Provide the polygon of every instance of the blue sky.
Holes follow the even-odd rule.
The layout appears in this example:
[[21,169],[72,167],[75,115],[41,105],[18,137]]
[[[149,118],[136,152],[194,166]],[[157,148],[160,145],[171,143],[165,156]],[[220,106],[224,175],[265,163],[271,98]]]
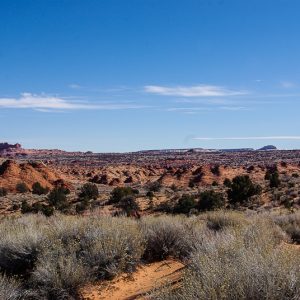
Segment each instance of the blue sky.
[[34,0],[0,0],[0,140],[21,143],[27,148],[58,148],[68,150],[88,150],[103,152],[163,148],[189,148],[194,147],[215,148],[260,147],[267,144],[274,144],[281,148],[300,148],[300,117],[300,2],[296,0],[176,0]]

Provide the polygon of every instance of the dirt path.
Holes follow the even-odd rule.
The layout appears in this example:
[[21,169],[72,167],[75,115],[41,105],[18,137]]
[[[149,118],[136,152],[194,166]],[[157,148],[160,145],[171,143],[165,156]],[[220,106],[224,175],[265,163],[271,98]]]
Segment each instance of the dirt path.
[[125,300],[144,299],[144,295],[155,288],[162,285],[167,282],[177,282],[180,278],[182,269],[185,268],[183,264],[174,260],[168,260],[161,262],[157,262],[139,267],[136,272],[130,275],[126,274],[123,274],[110,281],[102,281],[97,284],[87,285],[81,292],[84,300],[98,300],[102,299],[119,300]]

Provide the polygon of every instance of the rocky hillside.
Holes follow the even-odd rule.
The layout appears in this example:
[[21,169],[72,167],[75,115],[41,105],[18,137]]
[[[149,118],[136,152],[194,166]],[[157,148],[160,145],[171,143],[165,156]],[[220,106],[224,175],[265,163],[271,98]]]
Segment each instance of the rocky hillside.
[[64,179],[62,175],[55,171],[51,169],[42,163],[36,163],[38,162],[31,163],[27,162],[23,163],[19,163],[15,161],[11,160],[5,160],[0,167],[0,186],[5,188],[12,192],[16,191],[16,185],[21,182],[25,183],[30,189],[32,187],[33,183],[38,182],[45,187],[51,188],[60,182]]

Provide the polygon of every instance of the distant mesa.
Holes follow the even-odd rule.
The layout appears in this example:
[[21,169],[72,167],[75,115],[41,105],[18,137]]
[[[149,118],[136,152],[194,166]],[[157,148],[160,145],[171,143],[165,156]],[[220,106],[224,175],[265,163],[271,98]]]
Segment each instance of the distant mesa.
[[273,145],[268,145],[263,147],[257,150],[261,151],[264,151],[277,150],[277,147]]
[[14,144],[10,144],[6,142],[2,143],[0,143],[0,151],[10,150],[14,150],[12,149],[17,150],[22,149],[22,148],[21,144],[18,143]]

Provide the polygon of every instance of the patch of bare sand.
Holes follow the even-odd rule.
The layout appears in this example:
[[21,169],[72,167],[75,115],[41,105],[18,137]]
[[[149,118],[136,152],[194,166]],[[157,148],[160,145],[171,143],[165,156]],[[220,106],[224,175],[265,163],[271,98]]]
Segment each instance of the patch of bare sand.
[[176,283],[180,280],[182,271],[185,266],[180,262],[171,259],[160,262],[157,262],[141,266],[132,274],[123,274],[110,281],[101,281],[98,283],[85,286],[81,291],[84,300],[100,300],[104,299],[123,300],[145,299],[145,295],[152,290],[167,283]]

